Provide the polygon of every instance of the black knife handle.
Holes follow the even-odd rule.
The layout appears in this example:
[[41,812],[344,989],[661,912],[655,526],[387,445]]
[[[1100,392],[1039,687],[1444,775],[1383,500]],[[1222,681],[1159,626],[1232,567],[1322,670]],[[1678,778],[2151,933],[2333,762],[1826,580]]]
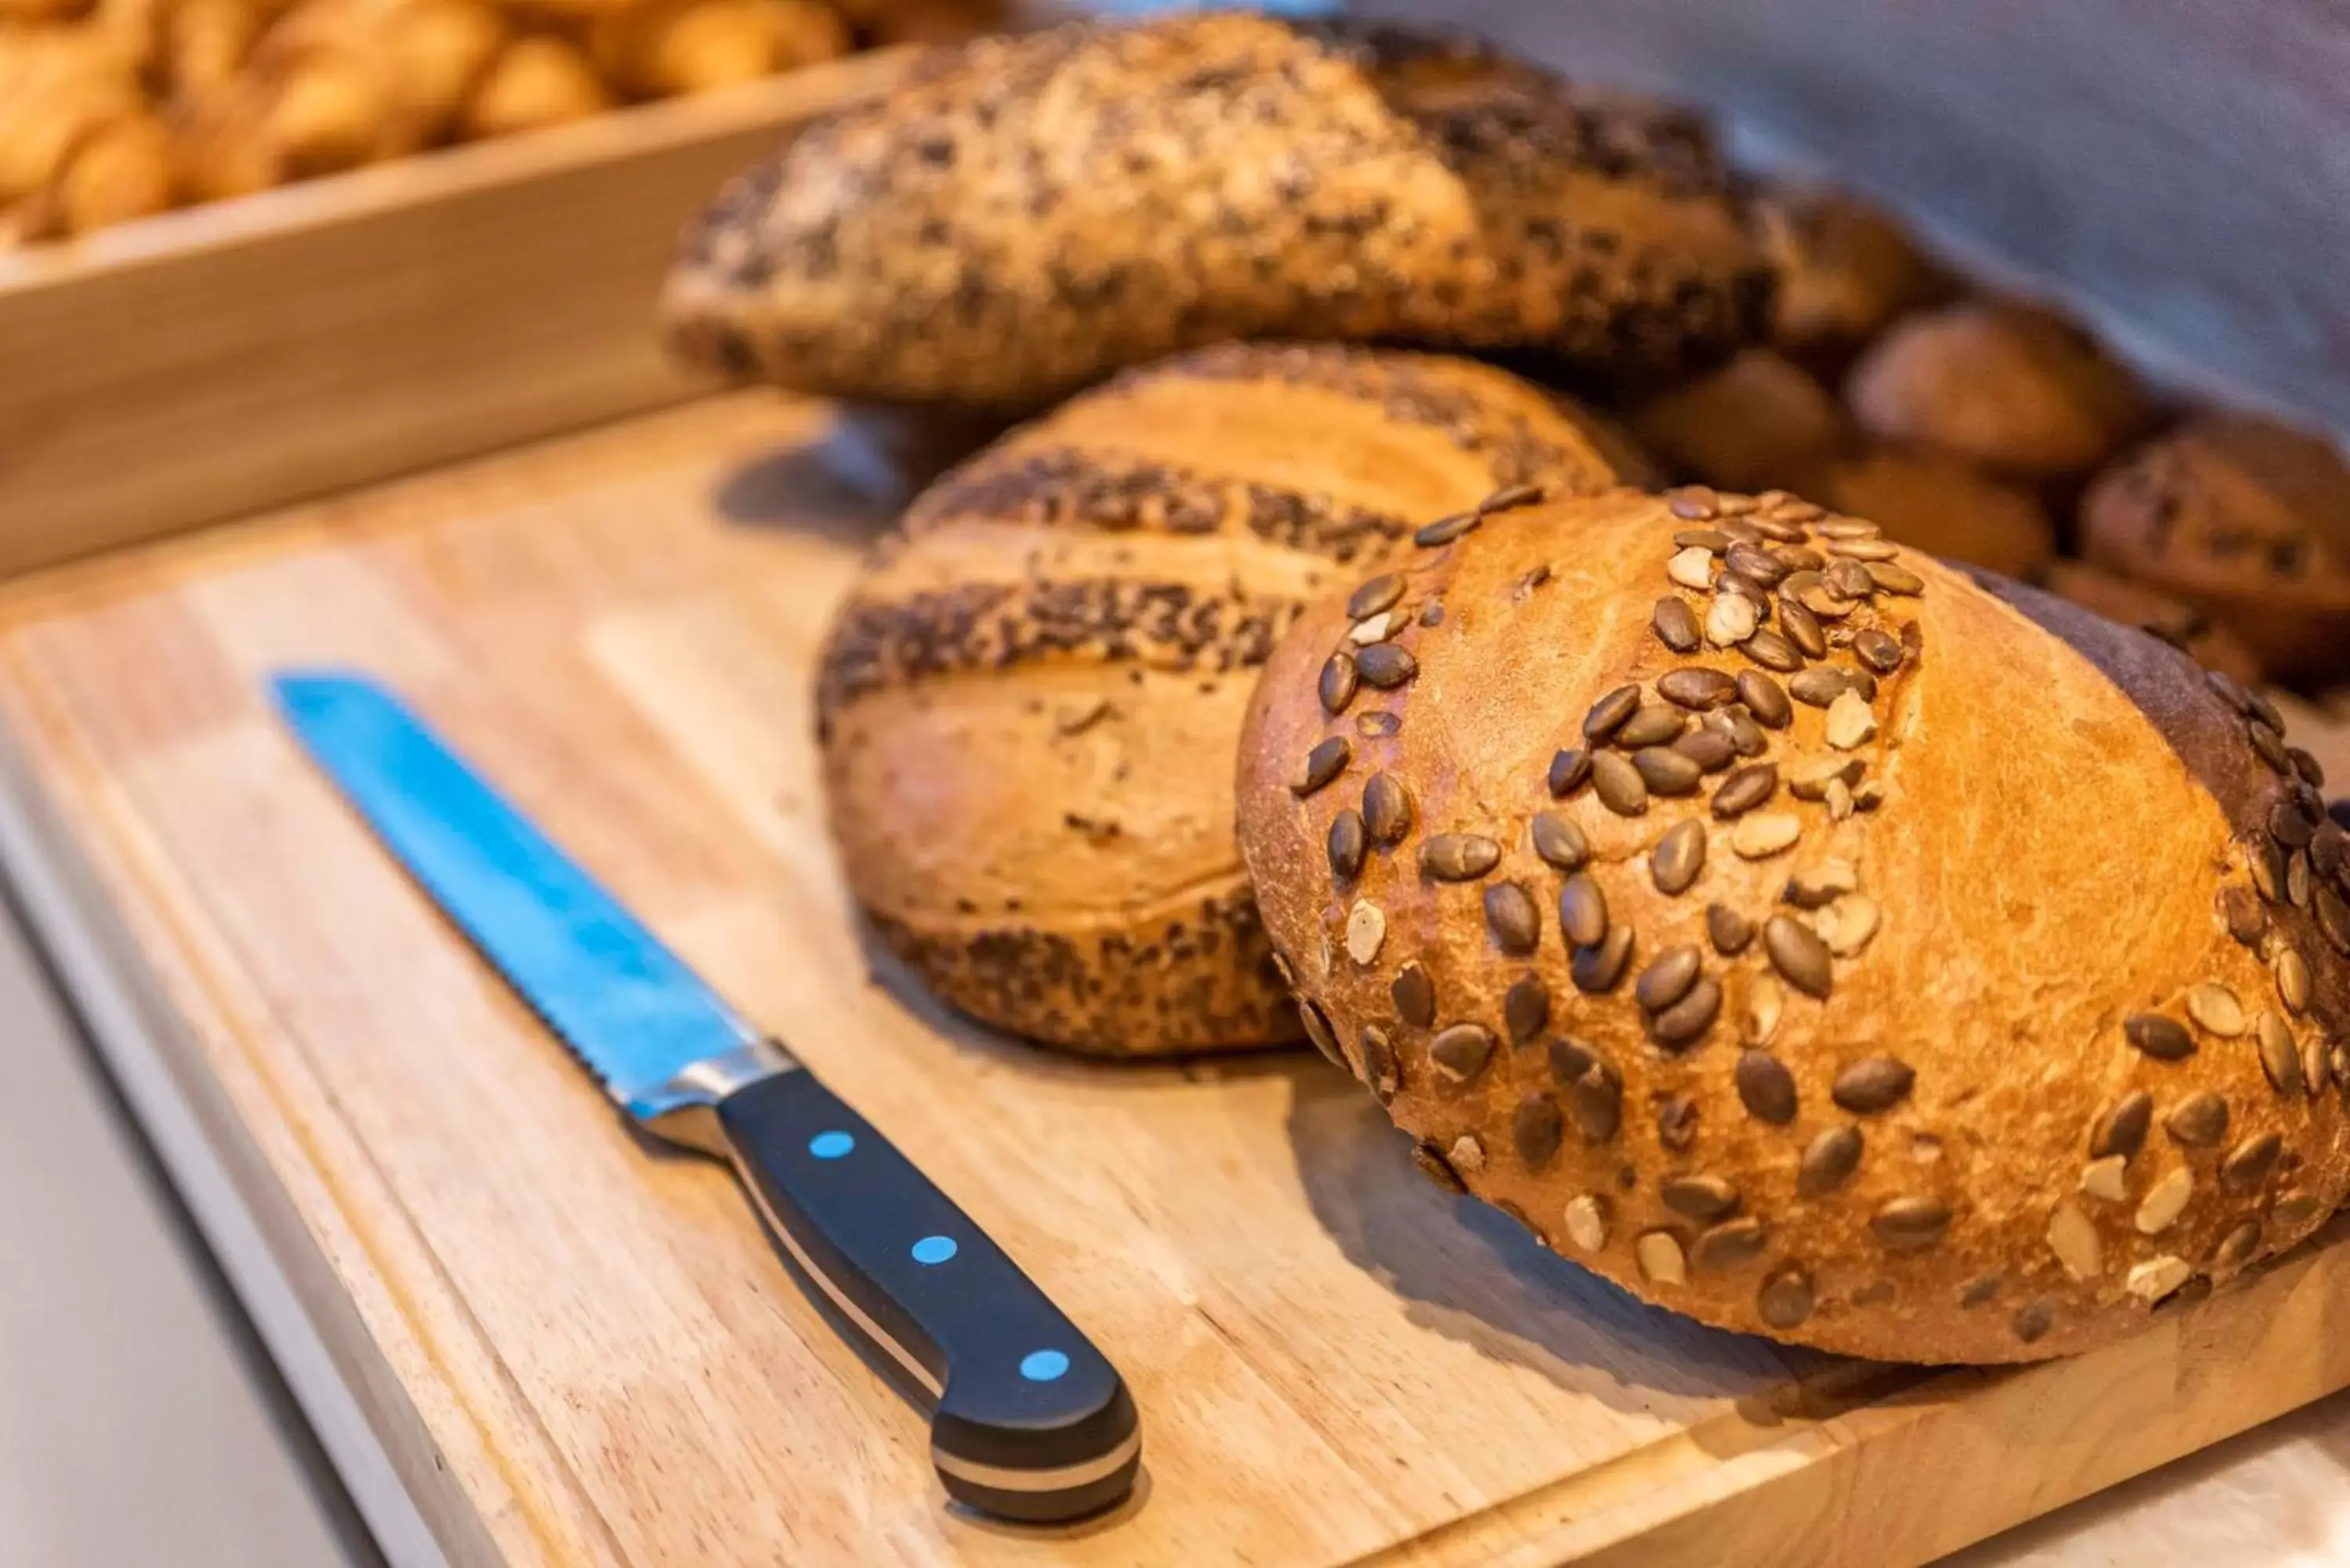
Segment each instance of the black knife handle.
[[761,1079],[728,1094],[717,1110],[733,1161],[781,1243],[846,1319],[933,1397],[932,1459],[947,1492],[975,1509],[1011,1519],[1045,1522],[1072,1520],[1112,1505],[1131,1490],[1140,1461],[1136,1407],[1117,1371],[1007,1255],[888,1141],[807,1072],[796,1069]]

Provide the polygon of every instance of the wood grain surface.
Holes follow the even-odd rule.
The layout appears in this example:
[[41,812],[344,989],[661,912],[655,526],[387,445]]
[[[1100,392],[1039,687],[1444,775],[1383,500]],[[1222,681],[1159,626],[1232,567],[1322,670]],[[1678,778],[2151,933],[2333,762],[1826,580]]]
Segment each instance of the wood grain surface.
[[[458,1564],[905,1563],[1897,1564],[1921,1561],[2350,1383],[2350,1251],[2309,1249],[2097,1355],[2018,1371],[1922,1373],[1786,1353],[1644,1307],[1542,1251],[1502,1215],[1429,1188],[1367,1095],[1309,1054],[1134,1068],[1081,1064],[998,1039],[932,1011],[861,935],[827,846],[810,739],[809,667],[828,607],[877,523],[826,476],[820,406],[723,399],[26,580],[0,594],[0,704],[14,750],[14,808],[88,873],[169,1015],[174,1068],[442,1550]],[[724,1170],[644,1145],[408,884],[267,716],[255,683],[290,661],[359,664],[395,683],[753,1017],[773,1027],[1020,1259],[1129,1376],[1145,1417],[1146,1484],[1119,1513],[1063,1535],[1008,1530],[947,1509],[930,1472],[921,1417],[834,1332],[768,1246]]]
[[724,93],[655,104],[532,135],[463,147],[99,232],[79,242],[0,254],[0,573],[11,573],[675,401],[701,389],[663,358],[650,311],[679,227],[732,172],[771,151],[813,115],[879,88],[903,67],[903,50],[855,56]]

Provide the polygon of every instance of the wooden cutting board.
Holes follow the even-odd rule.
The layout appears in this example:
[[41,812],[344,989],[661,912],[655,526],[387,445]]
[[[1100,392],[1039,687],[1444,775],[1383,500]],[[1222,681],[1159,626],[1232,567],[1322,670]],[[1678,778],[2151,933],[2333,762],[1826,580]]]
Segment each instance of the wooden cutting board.
[[[1921,1561],[2350,1383],[2350,1251],[2310,1249],[2098,1355],[2014,1372],[1915,1372],[1783,1352],[1644,1307],[1542,1251],[1500,1214],[1429,1188],[1365,1094],[1309,1054],[1142,1068],[1086,1065],[999,1039],[931,1009],[859,933],[829,857],[810,746],[809,668],[827,611],[878,519],[824,477],[820,407],[752,398],[716,400],[29,581],[0,594],[0,711],[13,738],[7,842],[50,919],[93,931],[144,1017],[174,1103],[216,1157],[418,1519],[450,1562],[470,1563],[1586,1563],[1897,1564]],[[1128,1374],[1145,1416],[1147,1482],[1129,1507],[1072,1534],[1006,1530],[947,1509],[928,1468],[921,1417],[834,1333],[769,1249],[724,1170],[649,1150],[419,897],[270,721],[255,682],[286,661],[348,661],[393,680],[700,968],[809,1061],[1014,1253]]]

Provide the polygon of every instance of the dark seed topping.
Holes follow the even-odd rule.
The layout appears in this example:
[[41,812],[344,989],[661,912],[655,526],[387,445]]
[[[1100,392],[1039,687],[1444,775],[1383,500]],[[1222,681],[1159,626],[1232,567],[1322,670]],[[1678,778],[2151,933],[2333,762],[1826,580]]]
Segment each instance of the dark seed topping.
[[1393,606],[1403,595],[1405,584],[1401,574],[1389,572],[1371,577],[1354,589],[1346,602],[1346,611],[1349,620],[1360,620]]
[[2276,1132],[2269,1132],[2248,1139],[2236,1146],[2222,1161],[2220,1173],[2222,1190],[2240,1195],[2250,1193],[2262,1186],[2276,1165],[2282,1151],[2282,1139]]
[[1357,714],[1356,722],[1357,732],[1367,738],[1385,738],[1394,734],[1400,729],[1400,717],[1393,712],[1383,711],[1371,711]]
[[1899,668],[1903,659],[1903,651],[1899,643],[1885,632],[1876,628],[1866,628],[1856,634],[1853,650],[1872,670],[1880,675],[1890,674]]
[[1555,1099],[1548,1094],[1535,1093],[1523,1098],[1512,1116],[1512,1141],[1521,1162],[1530,1167],[1542,1167],[1556,1155],[1563,1138],[1565,1117]]
[[1557,898],[1561,930],[1570,947],[1582,948],[1602,941],[1609,930],[1609,917],[1605,895],[1596,879],[1587,873],[1579,872],[1567,877]]
[[2119,1155],[2126,1161],[2140,1151],[2151,1125],[2153,1105],[2150,1094],[2140,1090],[2128,1095],[2099,1115],[2092,1127],[2089,1151],[2093,1159]]
[[1692,1145],[1696,1137],[1700,1117],[1699,1105],[1695,1096],[1688,1093],[1678,1093],[1664,1098],[1657,1106],[1658,1133],[1660,1145],[1669,1151],[1683,1151]]
[[2164,1116],[2163,1124],[2171,1139],[2185,1147],[2207,1147],[2218,1143],[2225,1135],[2230,1119],[2228,1104],[2221,1096],[2209,1091],[2194,1094],[2172,1107]]
[[1543,486],[1530,483],[1518,483],[1496,490],[1478,504],[1477,511],[1487,514],[1533,504],[1542,500],[1545,493]]
[[2239,1269],[2252,1258],[2260,1240],[2260,1223],[2256,1220],[2246,1220],[2229,1231],[2217,1245],[2211,1258],[2211,1265],[2218,1269],[2230,1271]]
[[1825,799],[1830,781],[1840,781],[1848,788],[1857,785],[1865,771],[1865,763],[1859,758],[1844,758],[1838,765],[1819,771],[1799,770],[1788,787],[1798,799],[1816,801]]
[[1430,1044],[1430,1056],[1440,1072],[1455,1084],[1467,1083],[1482,1074],[1490,1060],[1494,1045],[1493,1035],[1483,1025],[1461,1023],[1439,1031]]
[[1804,656],[1814,659],[1825,658],[1828,646],[1824,629],[1813,611],[1792,597],[1783,597],[1779,603],[1779,626],[1789,642]]
[[1515,882],[1500,882],[1488,887],[1483,895],[1483,906],[1487,922],[1502,952],[1516,957],[1533,953],[1540,939],[1540,917],[1538,905],[1523,886]]
[[1811,927],[1785,915],[1773,915],[1763,927],[1764,947],[1773,967],[1788,982],[1808,994],[1825,1001],[1832,990],[1832,954],[1825,942]]
[[1349,1067],[1339,1049],[1326,1013],[1314,1001],[1299,996],[1296,1001],[1299,1015],[1310,1040],[1326,1058],[1338,1066]]
[[2222,888],[2220,896],[2220,909],[2230,933],[2237,941],[2248,947],[2256,947],[2267,928],[2267,915],[2256,893],[2244,886],[2232,884]]
[[1672,537],[1675,549],[1698,548],[1718,555],[1728,549],[1733,542],[1729,535],[1717,529],[1704,528],[1686,528],[1676,531]]
[[1854,560],[1838,560],[1829,566],[1825,575],[1825,581],[1829,589],[1843,598],[1859,600],[1873,597],[1877,587],[1864,565]]
[[1431,598],[1419,611],[1419,623],[1425,628],[1434,628],[1441,625],[1444,618],[1444,607],[1440,599]]
[[1798,1173],[1798,1193],[1805,1197],[1817,1197],[1836,1189],[1855,1173],[1864,1151],[1864,1137],[1858,1127],[1842,1125],[1823,1130],[1811,1140],[1802,1155]]
[[1767,1242],[1767,1232],[1761,1221],[1751,1218],[1730,1220],[1711,1227],[1701,1233],[1690,1250],[1690,1263],[1702,1271],[1721,1272],[1744,1265],[1761,1255]]
[[1739,645],[1740,650],[1755,663],[1766,669],[1783,673],[1801,670],[1804,664],[1804,657],[1789,639],[1766,628],[1758,630]]
[[2288,848],[2298,849],[2309,845],[2315,833],[2315,824],[2304,815],[2297,803],[2291,800],[2279,800],[2269,813],[2268,826],[2272,836]]
[[1814,1294],[1810,1278],[1800,1267],[1790,1266],[1773,1272],[1762,1284],[1757,1295],[1757,1314],[1770,1328],[1789,1332],[1804,1324],[1814,1308]]
[[1632,754],[1631,763],[1649,794],[1666,796],[1679,796],[1695,793],[1702,781],[1703,772],[1700,765],[1683,754],[1663,746],[1649,745]]
[[1572,822],[1554,813],[1537,813],[1531,822],[1531,838],[1535,852],[1545,862],[1562,870],[1573,871],[1583,866],[1589,858],[1588,844],[1581,830]]
[[2292,765],[2279,731],[2258,720],[2253,720],[2247,726],[2249,738],[2255,752],[2271,769],[2280,774],[2290,774]]
[[2248,715],[2282,733],[2285,727],[2283,719],[2272,701],[2262,693],[2247,690],[2244,707]]
[[2314,833],[2310,847],[2313,868],[2320,876],[2329,878],[2340,878],[2346,865],[2350,865],[2350,834],[2329,817],[2319,825]]
[[1760,725],[1746,711],[1731,710],[1711,716],[1708,722],[1719,724],[1740,755],[1752,758],[1762,755],[1768,748],[1768,742]]
[[2020,1343],[2029,1345],[2043,1337],[2053,1325],[2054,1307],[2053,1303],[2043,1298],[2036,1298],[2018,1310],[2011,1323],[2012,1333]]
[[1644,970],[1637,981],[1635,993],[1640,1005],[1651,1012],[1660,1012],[1685,997],[1701,972],[1701,955],[1698,947],[1684,944],[1669,949]]
[[1641,774],[1628,759],[1615,752],[1593,753],[1589,763],[1593,788],[1603,805],[1618,815],[1636,816],[1647,813],[1649,792]]
[[1395,642],[1380,642],[1363,649],[1356,659],[1361,682],[1380,690],[1391,690],[1401,687],[1416,677],[1419,669],[1414,656]]
[[1301,796],[1310,794],[1327,785],[1345,769],[1351,756],[1351,744],[1342,736],[1334,736],[1320,742],[1307,753],[1301,774],[1292,784],[1294,792]]
[[1876,693],[1874,678],[1864,671],[1821,664],[1804,670],[1789,681],[1789,693],[1800,702],[1825,709],[1846,690],[1857,691],[1865,701],[1873,701]]
[[1570,976],[1578,990],[1590,993],[1605,993],[1617,985],[1628,963],[1635,938],[1630,925],[1612,925],[1606,938],[1597,944],[1575,948],[1570,962]]
[[1317,683],[1319,699],[1326,711],[1334,715],[1343,711],[1357,691],[1357,661],[1348,653],[1341,651],[1331,655],[1323,667]]
[[1865,562],[1865,570],[1874,588],[1891,594],[1912,596],[1923,593],[1924,580],[1911,570],[1894,562]]
[[1684,654],[1694,652],[1700,646],[1701,636],[1695,616],[1685,601],[1676,596],[1658,600],[1652,618],[1652,627],[1659,639],[1672,652]]
[[1703,773],[1712,774],[1725,770],[1739,754],[1731,736],[1723,731],[1710,727],[1687,733],[1673,743],[1671,749],[1694,763]]
[[1465,1193],[1466,1187],[1436,1144],[1431,1141],[1422,1140],[1413,1146],[1412,1159],[1417,1168],[1432,1183],[1444,1191],[1456,1194]]
[[1435,1014],[1435,995],[1432,983],[1425,971],[1415,960],[1403,964],[1391,984],[1390,994],[1399,1014],[1407,1023],[1424,1028],[1432,1024]]
[[1703,822],[1693,818],[1679,823],[1668,831],[1650,856],[1651,877],[1659,891],[1675,897],[1690,889],[1702,871],[1707,859],[1708,839]]
[[1702,667],[1686,667],[1669,671],[1656,682],[1658,693],[1668,701],[1685,708],[1700,711],[1719,707],[1736,698],[1736,683],[1731,676],[1720,670]]
[[1874,1056],[1853,1062],[1838,1072],[1830,1091],[1836,1105],[1855,1114],[1873,1114],[1893,1107],[1908,1096],[1914,1083],[1914,1070],[1905,1063],[1891,1056]]
[[1987,1303],[1996,1295],[2002,1279],[1997,1273],[1980,1277],[1968,1282],[1963,1288],[1959,1298],[1960,1309],[1973,1309]]
[[2208,670],[2203,672],[2206,687],[2239,713],[2249,715],[2247,693],[2234,679],[2222,670]]
[[1593,756],[1589,751],[1578,748],[1559,750],[1555,755],[1548,769],[1546,782],[1553,797],[1563,798],[1574,793],[1591,775]]
[[1364,818],[1353,808],[1340,811],[1332,822],[1327,836],[1327,857],[1334,877],[1342,883],[1351,881],[1359,874],[1365,856],[1367,842]]
[[1711,1174],[1669,1178],[1662,1183],[1659,1193],[1668,1208],[1688,1218],[1701,1220],[1713,1220],[1726,1218],[1739,1210],[1741,1199],[1737,1189],[1726,1179]]
[[1793,720],[1793,708],[1785,692],[1777,682],[1760,671],[1742,671],[1735,680],[1737,696],[1745,705],[1755,722],[1768,729],[1784,729]]
[[1375,1026],[1366,1025],[1361,1032],[1360,1049],[1365,1082],[1381,1105],[1388,1105],[1402,1086],[1399,1062],[1385,1033]]
[[1734,1075],[1741,1101],[1749,1114],[1772,1125],[1785,1125],[1795,1117],[1798,1101],[1796,1086],[1789,1070],[1768,1052],[1757,1048],[1742,1052]]
[[1553,1075],[1566,1089],[1569,1109],[1578,1132],[1587,1144],[1604,1144],[1614,1137],[1621,1121],[1621,1079],[1612,1065],[1575,1042],[1560,1039],[1552,1043],[1550,1054]]
[[2350,958],[2350,904],[2330,888],[2319,888],[2314,895],[2314,912],[2320,929],[2329,944],[2339,954]]
[[1749,765],[1731,774],[1715,792],[1711,804],[1711,811],[1716,817],[1726,820],[1735,818],[1768,802],[1775,793],[1778,785],[1778,774],[1775,765],[1768,763]]
[[1618,729],[1613,737],[1613,743],[1626,751],[1661,746],[1677,739],[1687,730],[1687,717],[1676,709],[1660,704],[1651,704],[1642,708]]
[[1709,936],[1717,951],[1726,957],[1736,957],[1750,945],[1755,933],[1754,924],[1730,906],[1715,903],[1708,907],[1707,920]]
[[1494,840],[1475,834],[1438,834],[1422,841],[1419,861],[1423,874],[1436,880],[1453,882],[1475,880],[1489,873],[1499,862],[1502,848]]
[[1503,1022],[1513,1044],[1524,1044],[1539,1035],[1548,1021],[1551,1004],[1550,994],[1544,982],[1537,976],[1529,974],[1515,981],[1505,993],[1503,1004]]
[[2295,773],[2303,782],[2314,788],[2322,788],[2325,783],[2325,772],[2320,760],[2305,749],[2288,746],[2287,754]]
[[2129,1043],[2146,1055],[2162,1061],[2180,1060],[2195,1053],[2196,1047],[2192,1036],[2182,1023],[2163,1014],[2152,1012],[2140,1012],[2130,1015],[2124,1023],[2125,1034]]
[[1440,519],[1419,528],[1413,535],[1414,543],[1420,547],[1436,547],[1451,543],[1476,527],[1480,520],[1474,513],[1463,513]]
[[1409,831],[1412,818],[1412,810],[1406,787],[1391,774],[1384,772],[1374,774],[1364,784],[1361,816],[1367,834],[1372,842],[1388,845],[1399,844]]
[[1586,714],[1583,722],[1583,733],[1595,746],[1603,743],[1636,712],[1640,705],[1640,689],[1636,685],[1626,685],[1613,691],[1596,702]]
[[1888,1200],[1871,1216],[1871,1228],[1880,1243],[1892,1251],[1912,1251],[1932,1246],[1942,1239],[1949,1230],[1952,1216],[1947,1205],[1921,1196],[1906,1196]]
[[1722,1002],[1721,988],[1713,979],[1700,976],[1682,999],[1650,1019],[1648,1028],[1651,1037],[1669,1050],[1684,1050],[1703,1037],[1718,1018]]
[[1741,545],[1731,547],[1724,559],[1729,569],[1767,588],[1777,585],[1792,569],[1782,560],[1755,547]]

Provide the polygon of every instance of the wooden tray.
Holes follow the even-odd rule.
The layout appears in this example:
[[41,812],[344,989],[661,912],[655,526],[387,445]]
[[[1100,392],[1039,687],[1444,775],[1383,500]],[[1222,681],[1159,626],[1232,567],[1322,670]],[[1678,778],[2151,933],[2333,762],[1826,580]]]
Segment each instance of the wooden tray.
[[0,253],[0,576],[679,400],[699,388],[662,358],[650,309],[680,226],[736,170],[772,151],[812,117],[884,87],[905,65],[906,50],[856,55],[730,92],[629,109],[546,132],[463,147],[105,231],[71,244]]
[[[1088,1066],[998,1040],[930,1010],[862,941],[829,859],[811,754],[808,668],[827,611],[874,523],[827,485],[810,449],[828,416],[816,405],[717,399],[351,498],[72,568],[0,592],[0,712],[15,740],[0,848],[129,1087],[396,1563],[545,1563],[1713,1564],[1881,1567],[1920,1562],[2350,1383],[2350,1250],[2309,1249],[2099,1355],[2013,1372],[1918,1372],[1781,1351],[1643,1307],[1544,1251],[1499,1214],[1429,1188],[1366,1096],[1309,1054],[1147,1068]],[[776,1259],[723,1169],[649,1151],[410,887],[266,716],[256,679],[292,660],[359,663],[395,681],[673,942],[909,1150],[1063,1303],[1130,1376],[1145,1415],[1148,1482],[1132,1506],[1071,1535],[1005,1531],[947,1509],[928,1470],[922,1419],[835,1334]]]

